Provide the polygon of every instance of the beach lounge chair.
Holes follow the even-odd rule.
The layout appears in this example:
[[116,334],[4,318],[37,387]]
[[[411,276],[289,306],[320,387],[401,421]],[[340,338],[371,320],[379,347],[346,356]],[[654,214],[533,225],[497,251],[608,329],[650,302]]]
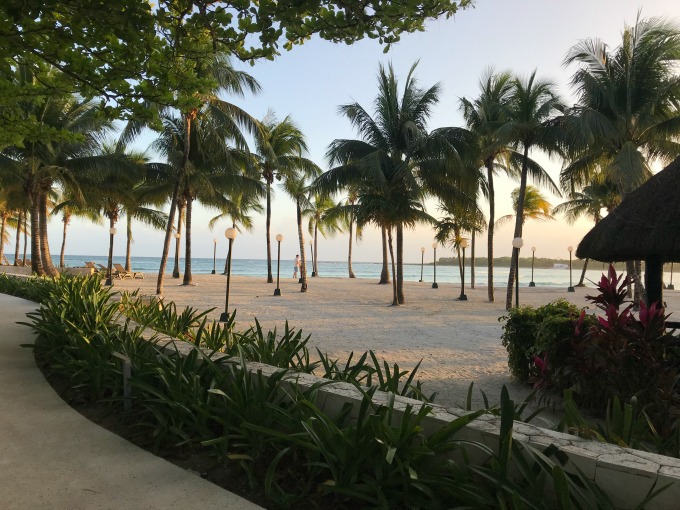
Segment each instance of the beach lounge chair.
[[137,278],[144,279],[144,274],[140,272],[134,272],[128,271],[120,264],[115,263],[114,266],[117,271],[117,276],[122,279],[125,278]]
[[3,253],[2,260],[0,261],[0,265],[7,265],[7,266],[11,265],[5,255]]
[[[108,268],[105,266],[99,263],[96,264],[99,269],[99,273],[106,275],[108,272]],[[111,274],[112,278],[117,276],[117,271],[113,268],[112,269]]]
[[101,270],[96,267],[93,261],[86,261],[85,264],[86,267],[92,269],[94,272],[96,274],[101,272]]

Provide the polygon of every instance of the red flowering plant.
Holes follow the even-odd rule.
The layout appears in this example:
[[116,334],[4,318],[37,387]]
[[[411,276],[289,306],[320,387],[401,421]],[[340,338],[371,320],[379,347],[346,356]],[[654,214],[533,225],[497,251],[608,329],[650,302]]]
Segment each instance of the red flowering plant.
[[667,318],[664,308],[655,302],[648,307],[644,303],[640,303],[639,319],[632,312],[633,302],[626,300],[626,290],[629,280],[618,274],[611,265],[607,274],[603,275],[596,287],[599,293],[585,298],[603,312],[594,324],[584,328],[585,312],[577,321],[571,344],[571,354],[565,357],[561,366],[553,368],[562,384],[562,389],[571,388],[574,393],[574,398],[582,404],[594,408],[604,409],[610,399],[617,397],[624,402],[635,396],[644,404],[659,409],[664,408],[667,415],[679,395],[675,387],[680,363],[680,347],[677,337],[666,333],[664,324]]

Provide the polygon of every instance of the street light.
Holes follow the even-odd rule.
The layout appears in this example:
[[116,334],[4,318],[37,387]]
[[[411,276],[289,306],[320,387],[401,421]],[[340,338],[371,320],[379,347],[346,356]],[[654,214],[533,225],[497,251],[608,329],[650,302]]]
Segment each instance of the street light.
[[534,267],[535,255],[536,247],[531,247],[532,253],[532,265],[531,276],[531,280],[529,284],[529,287],[535,287],[534,276]]
[[281,243],[283,239],[283,235],[281,234],[277,234],[275,238],[278,243],[278,247],[277,270],[277,286],[274,292],[274,296],[279,296],[281,295],[280,286],[279,288],[280,268],[280,257]]
[[568,246],[569,258],[569,265],[570,283],[568,288],[568,292],[575,292],[575,290],[572,284],[572,256],[573,248],[572,246]]
[[426,248],[425,247],[421,247],[421,274],[419,282],[423,282],[423,272],[424,258],[424,254],[426,250]]
[[434,280],[432,286],[433,289],[438,289],[438,285],[436,281],[436,252],[437,244],[436,242],[431,244],[434,251]]
[[519,307],[519,262],[520,250],[523,245],[523,241],[521,237],[517,237],[513,239],[512,244],[513,248],[517,250],[517,254],[515,270],[516,271],[515,278],[515,307]]
[[112,286],[112,261],[113,251],[114,237],[117,231],[113,226],[109,230],[110,238],[110,242],[108,259],[107,272],[107,277],[105,283],[106,286]]
[[231,267],[232,249],[232,245],[237,235],[237,230],[232,227],[225,229],[225,236],[228,240],[229,243],[227,259],[227,283],[226,288],[225,307],[224,311],[221,315],[219,321],[222,322],[229,322],[229,312],[228,314],[229,306],[230,280]]
[[213,265],[213,269],[211,274],[216,274],[216,249],[217,239],[213,239],[214,247]]
[[460,243],[460,247],[462,248],[463,252],[462,268],[461,281],[461,292],[458,300],[462,301],[466,301],[468,299],[464,292],[465,284],[465,251],[468,245],[466,239],[462,239]]
[[174,267],[172,275],[173,278],[180,278],[179,269],[179,261],[180,239],[181,236],[179,232],[174,234],[174,237],[176,241],[175,250],[175,254]]
[[312,239],[309,240],[311,257],[312,268],[312,272],[311,276],[314,277],[318,276],[317,275],[315,269],[314,260],[313,241]]

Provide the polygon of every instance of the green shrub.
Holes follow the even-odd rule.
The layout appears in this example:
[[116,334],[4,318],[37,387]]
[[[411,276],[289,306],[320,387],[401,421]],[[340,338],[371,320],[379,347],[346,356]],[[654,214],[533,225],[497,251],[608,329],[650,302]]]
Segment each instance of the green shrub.
[[500,317],[499,321],[505,320],[502,337],[502,343],[508,352],[508,364],[512,375],[521,381],[527,382],[541,376],[540,371],[536,366],[535,357],[553,349],[553,345],[558,345],[566,338],[571,338],[574,323],[579,317],[580,309],[562,298],[541,307],[535,308],[527,306],[514,308],[509,311],[507,316]]

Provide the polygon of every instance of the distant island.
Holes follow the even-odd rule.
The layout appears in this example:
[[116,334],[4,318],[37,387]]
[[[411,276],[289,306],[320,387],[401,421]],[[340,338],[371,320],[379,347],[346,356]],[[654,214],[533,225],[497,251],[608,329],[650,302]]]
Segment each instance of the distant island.
[[[536,257],[534,261],[534,268],[539,269],[551,269],[556,268],[561,269],[568,268],[569,264],[569,259],[560,259],[542,258]],[[458,264],[458,259],[453,257],[442,257],[437,260],[437,265],[449,266]],[[494,258],[494,267],[510,267],[511,257]],[[475,267],[479,268],[483,268],[487,266],[488,257],[475,257]],[[531,268],[532,261],[531,257],[520,257],[519,262],[520,267],[527,268]],[[573,258],[572,263],[572,269],[582,269],[585,262],[585,260]],[[603,268],[603,263],[591,260],[587,268],[595,270]],[[618,262],[614,265],[617,271],[625,271],[625,262]],[[670,272],[670,264],[666,264],[665,270]],[[469,257],[466,257],[466,266],[469,266]],[[425,264],[432,267],[432,262]]]

